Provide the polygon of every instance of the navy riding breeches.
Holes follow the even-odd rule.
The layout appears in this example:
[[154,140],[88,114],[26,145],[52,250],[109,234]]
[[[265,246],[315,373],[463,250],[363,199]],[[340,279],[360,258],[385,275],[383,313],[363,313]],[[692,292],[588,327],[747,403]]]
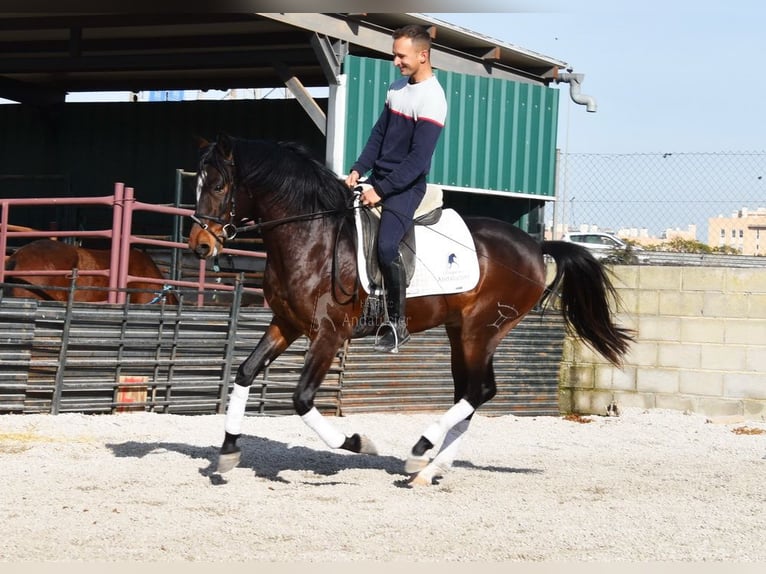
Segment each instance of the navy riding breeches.
[[399,245],[405,234],[413,226],[413,217],[416,209],[422,200],[426,190],[417,187],[406,192],[390,196],[384,199],[380,223],[378,239],[378,253],[379,265],[388,266],[399,256]]

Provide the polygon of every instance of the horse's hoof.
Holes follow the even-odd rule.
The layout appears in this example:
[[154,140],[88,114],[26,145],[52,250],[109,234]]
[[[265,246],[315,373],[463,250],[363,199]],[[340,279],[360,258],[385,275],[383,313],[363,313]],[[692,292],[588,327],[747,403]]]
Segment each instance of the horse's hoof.
[[239,463],[241,458],[241,450],[236,451],[231,453],[224,454],[220,454],[218,459],[217,472],[220,473],[224,473],[229,471],[236,467]]
[[412,477],[409,484],[413,486],[429,486],[433,485],[433,477],[431,473],[427,473],[419,472]]
[[360,454],[378,455],[377,449],[373,442],[363,434],[360,438]]
[[407,460],[404,467],[405,473],[410,474],[414,474],[419,472],[425,468],[429,464],[430,460],[428,456],[424,455],[419,456],[415,456],[411,455]]

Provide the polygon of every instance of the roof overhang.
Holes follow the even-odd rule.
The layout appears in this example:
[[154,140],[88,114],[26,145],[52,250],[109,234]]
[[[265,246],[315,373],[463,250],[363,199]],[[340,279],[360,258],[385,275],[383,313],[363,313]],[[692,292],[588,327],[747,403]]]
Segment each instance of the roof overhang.
[[[306,87],[323,87],[329,85],[327,58],[317,50],[334,51],[339,63],[345,53],[366,57],[391,58],[391,32],[401,25],[415,23],[429,27],[434,38],[432,57],[435,68],[476,75],[547,84],[568,64],[421,14],[398,13],[259,13],[246,11],[251,2],[215,2],[215,11],[136,11],[142,2],[91,3],[61,0],[53,11],[0,13],[0,97],[38,106],[63,102],[67,94],[75,92],[255,88],[268,88],[283,85],[286,69]],[[238,9],[226,11],[232,4]],[[131,7],[120,11],[120,5]],[[94,3],[89,12],[84,8]]]

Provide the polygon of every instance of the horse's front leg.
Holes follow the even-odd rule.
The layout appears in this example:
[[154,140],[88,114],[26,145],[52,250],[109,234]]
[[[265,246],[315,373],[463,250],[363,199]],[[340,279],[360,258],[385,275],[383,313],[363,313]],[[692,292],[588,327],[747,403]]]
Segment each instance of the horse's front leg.
[[221,473],[227,472],[236,466],[241,458],[241,448],[236,444],[241,434],[241,429],[251,385],[262,369],[278,357],[298,337],[298,333],[274,318],[256,347],[238,369],[233,388],[229,398],[225,422],[225,434],[224,441],[220,450],[217,471]]
[[336,429],[319,411],[314,404],[314,398],[329,369],[340,346],[341,342],[332,337],[317,336],[310,346],[293,398],[294,408],[305,424],[315,431],[328,447],[335,449],[339,448],[357,453],[377,455],[377,449],[369,439],[356,433],[348,437]]

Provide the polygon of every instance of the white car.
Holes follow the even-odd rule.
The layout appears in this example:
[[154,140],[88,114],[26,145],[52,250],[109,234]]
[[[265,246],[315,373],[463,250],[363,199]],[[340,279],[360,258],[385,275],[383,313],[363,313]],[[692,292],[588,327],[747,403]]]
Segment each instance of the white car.
[[604,232],[571,232],[564,235],[562,239],[564,241],[572,242],[587,248],[598,260],[634,264],[644,261],[643,253],[643,249],[638,246],[630,245],[618,237],[612,234]]

